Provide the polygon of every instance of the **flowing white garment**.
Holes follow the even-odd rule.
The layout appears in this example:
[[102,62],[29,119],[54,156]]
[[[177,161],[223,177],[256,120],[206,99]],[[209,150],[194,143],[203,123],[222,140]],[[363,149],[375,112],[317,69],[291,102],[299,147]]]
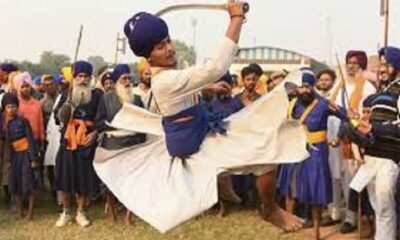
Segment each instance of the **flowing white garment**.
[[[44,165],[47,166],[55,166],[56,158],[56,156],[58,152],[60,144],[61,135],[60,131],[60,127],[55,123],[54,112],[50,115],[50,117],[46,131],[47,140],[49,144],[47,145],[44,161]],[[61,94],[59,94],[55,101],[54,108],[57,106],[61,98]]]
[[98,148],[94,162],[94,166],[98,175],[101,179],[122,203],[134,213],[162,232],[166,232],[174,227],[212,207],[218,201],[217,188],[217,174],[226,171],[234,171],[247,166],[262,165],[299,162],[307,157],[305,131],[297,122],[287,121],[287,113],[288,101],[286,93],[281,86],[244,109],[224,121],[228,124],[227,135],[211,134],[206,137],[199,152],[191,156],[187,161],[187,168],[183,167],[181,161],[175,161],[170,165],[171,159],[167,151],[161,124],[161,117],[131,105],[124,105],[122,109],[116,116],[111,125],[120,129],[153,134],[146,143],[118,151],[108,151]]

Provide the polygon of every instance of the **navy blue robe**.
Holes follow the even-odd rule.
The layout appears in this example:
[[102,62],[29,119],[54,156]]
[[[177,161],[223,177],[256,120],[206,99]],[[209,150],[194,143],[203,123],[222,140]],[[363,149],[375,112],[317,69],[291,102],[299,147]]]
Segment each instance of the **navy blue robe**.
[[[67,149],[67,142],[64,137],[66,129],[65,125],[61,132],[61,138],[60,147],[56,159],[56,178],[55,182],[56,190],[81,195],[87,195],[96,192],[99,187],[99,181],[97,176],[93,167],[93,161],[95,152],[97,145],[97,140],[91,146],[80,146],[75,150],[71,150]],[[97,117],[97,115],[102,114],[98,109],[104,109],[104,103],[102,95],[102,91],[98,89],[94,89],[92,92],[92,98],[89,103],[79,106],[73,111],[73,119],[88,121],[93,121],[93,126],[87,128],[89,133],[95,130],[101,132],[104,130],[105,126],[104,122],[97,119],[104,119],[101,117]],[[56,108],[55,113],[56,122],[60,122],[57,118],[58,112],[67,99],[66,91],[63,95],[59,104]]]

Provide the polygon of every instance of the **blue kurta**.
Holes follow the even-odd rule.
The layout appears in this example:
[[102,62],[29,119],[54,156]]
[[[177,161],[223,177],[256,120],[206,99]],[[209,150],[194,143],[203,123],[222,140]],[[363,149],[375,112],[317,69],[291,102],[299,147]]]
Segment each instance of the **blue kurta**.
[[[308,144],[307,149],[310,155],[311,156],[304,161],[297,164],[290,164],[282,165],[278,176],[277,185],[278,189],[285,195],[295,197],[299,202],[317,205],[326,205],[332,202],[332,188],[330,171],[329,166],[329,150],[327,140],[314,144]],[[318,102],[305,119],[303,123],[309,132],[327,131],[328,116],[334,113],[330,110],[328,101],[322,98],[317,97]],[[300,119],[306,108],[298,100],[294,107],[292,115],[293,119]],[[343,114],[337,116],[342,118]]]
[[[14,194],[18,194],[27,195],[32,193],[39,188],[39,175],[35,173],[31,166],[32,162],[39,159],[37,148],[33,139],[32,131],[28,121],[21,117],[17,117],[9,122],[7,128],[6,134],[6,138],[7,142],[11,144],[11,182],[11,192]],[[28,142],[28,149],[23,151],[16,151],[12,145],[13,142],[23,139],[26,139]]]

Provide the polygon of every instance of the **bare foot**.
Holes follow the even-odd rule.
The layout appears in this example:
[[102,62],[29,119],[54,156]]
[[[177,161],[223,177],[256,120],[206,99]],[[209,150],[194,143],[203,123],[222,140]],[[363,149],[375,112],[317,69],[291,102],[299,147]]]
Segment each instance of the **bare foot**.
[[112,204],[106,203],[105,206],[105,210],[104,210],[108,217],[108,222],[111,226],[112,225],[116,222],[116,214],[117,216],[115,206]]
[[373,234],[373,229],[372,224],[368,221],[364,219],[363,219],[362,223],[361,234],[361,239],[368,239],[372,238]]
[[125,217],[124,222],[126,227],[128,227],[135,226],[135,225],[131,217]]
[[321,236],[320,238],[320,233],[318,233],[314,236],[315,237],[311,239],[315,240],[322,240]]
[[223,219],[222,218],[224,217],[225,213],[225,205],[222,200],[220,200],[218,205],[217,218]]
[[265,206],[263,203],[261,206],[261,214],[264,220],[276,226],[286,232],[294,232],[298,231],[303,228],[302,227],[305,221],[285,211],[277,205],[273,206]]
[[23,219],[24,218],[24,214],[22,210],[18,210],[14,213],[16,214],[16,219]]
[[115,214],[112,214],[108,213],[108,222],[111,226],[112,225],[116,222],[116,218]]
[[25,221],[29,222],[33,221],[33,215],[31,214],[27,214],[24,219]]

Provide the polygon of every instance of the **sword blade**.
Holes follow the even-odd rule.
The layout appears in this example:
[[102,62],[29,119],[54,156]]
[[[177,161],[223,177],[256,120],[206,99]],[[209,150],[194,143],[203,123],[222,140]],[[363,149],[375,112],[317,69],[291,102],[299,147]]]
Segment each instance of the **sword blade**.
[[178,4],[180,5],[175,5],[167,7],[161,10],[155,14],[155,15],[159,17],[173,11],[188,10],[226,10],[227,6],[226,4]]

